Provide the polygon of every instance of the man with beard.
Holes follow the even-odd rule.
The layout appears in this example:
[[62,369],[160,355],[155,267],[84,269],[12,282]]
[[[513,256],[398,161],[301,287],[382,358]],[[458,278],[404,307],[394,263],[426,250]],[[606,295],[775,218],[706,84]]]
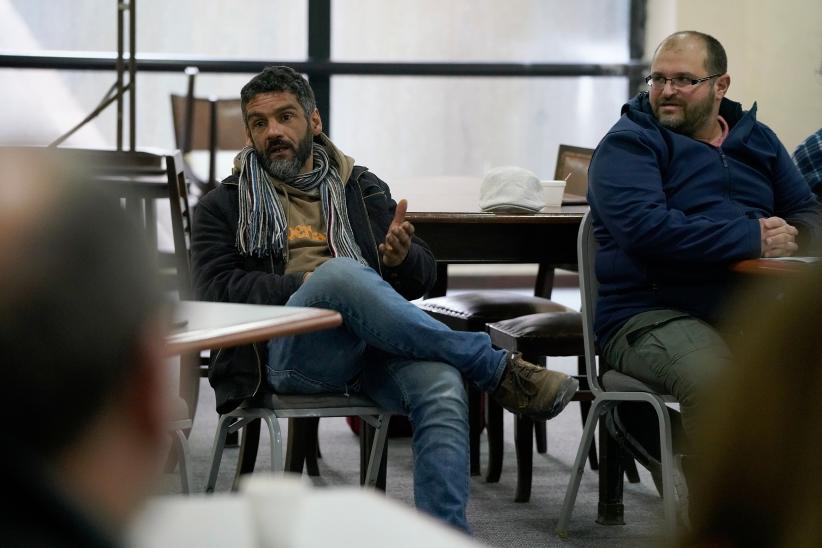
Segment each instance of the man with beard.
[[699,406],[703,390],[732,357],[716,328],[735,283],[729,265],[736,260],[803,254],[820,240],[820,206],[773,131],[756,120],[756,104],[748,111],[725,97],[730,82],[725,51],[715,38],[695,31],[673,33],[658,46],[646,81],[650,90],[639,94],[623,107],[621,118],[597,146],[589,171],[589,196],[599,248],[596,271],[600,284],[595,323],[598,346],[604,359],[612,367],[676,397],[681,405],[683,425],[688,439],[693,438],[693,410]]
[[435,260],[426,244],[414,235],[414,227],[404,219],[406,201],[394,202],[385,183],[337,149],[324,133],[312,90],[303,77],[288,67],[268,67],[241,90],[241,104],[250,144],[236,157],[234,173],[199,203],[193,225],[192,254],[196,294],[204,300],[316,307],[336,310],[343,316],[344,326],[333,330],[273,340],[260,347],[241,347],[213,352],[209,376],[216,393],[218,412],[229,411],[259,390],[269,389],[279,393],[347,393],[359,389],[388,411],[409,416],[413,425],[414,491],[416,507],[466,531],[465,509],[469,487],[468,421],[463,376],[494,396],[508,410],[544,419],[557,415],[576,391],[578,381],[563,374],[535,366],[514,355],[493,348],[486,333],[454,332],[406,300],[420,297],[435,282]]

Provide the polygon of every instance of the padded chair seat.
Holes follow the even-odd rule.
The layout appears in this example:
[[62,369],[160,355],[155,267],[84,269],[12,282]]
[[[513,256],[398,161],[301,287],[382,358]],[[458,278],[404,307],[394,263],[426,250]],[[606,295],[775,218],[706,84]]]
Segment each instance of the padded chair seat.
[[459,331],[485,331],[486,324],[521,316],[544,312],[566,312],[571,310],[560,304],[544,298],[519,294],[508,291],[498,291],[485,290],[428,299],[419,302],[418,306],[434,318]]
[[[246,400],[239,407],[244,409],[253,408],[262,408],[276,410],[287,410],[276,414],[281,417],[322,416],[336,416],[333,410],[344,409],[352,415],[369,414],[381,414],[385,413],[368,397],[354,394],[347,396],[343,394],[329,394],[325,393],[314,396],[308,395],[283,395],[271,393],[262,393]],[[318,411],[312,415],[312,410]]]
[[633,377],[626,375],[615,370],[609,370],[602,374],[601,382],[606,391],[621,392],[646,392],[654,394],[665,394],[666,390],[662,387],[657,387],[645,383]]
[[583,351],[583,331],[580,313],[558,304],[560,310],[527,315],[488,324],[488,332],[492,341],[496,346],[516,352],[520,352],[525,356],[579,356]]

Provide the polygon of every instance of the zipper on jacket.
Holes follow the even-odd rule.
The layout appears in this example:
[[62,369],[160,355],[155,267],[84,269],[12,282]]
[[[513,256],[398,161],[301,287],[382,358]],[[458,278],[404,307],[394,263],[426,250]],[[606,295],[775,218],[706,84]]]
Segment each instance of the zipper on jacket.
[[729,168],[726,158],[722,149],[718,148],[719,155],[723,165],[726,169]]
[[727,159],[721,147],[717,148],[719,154],[722,165],[725,171],[726,177],[727,197],[729,201],[732,201],[732,179],[730,175],[730,171]]
[[365,173],[365,169],[361,172],[360,172],[355,180],[359,189],[359,195],[360,199],[363,209],[366,214],[365,216],[374,247],[376,252],[377,260],[377,269],[380,277],[384,277],[381,269],[381,263],[379,251],[373,231],[370,224],[370,218],[368,215],[367,207],[366,207],[359,182],[360,177]]

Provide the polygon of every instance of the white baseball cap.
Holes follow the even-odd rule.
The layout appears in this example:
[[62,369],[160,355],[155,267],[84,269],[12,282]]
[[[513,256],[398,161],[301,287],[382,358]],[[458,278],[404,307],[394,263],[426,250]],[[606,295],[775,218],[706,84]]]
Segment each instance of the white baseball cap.
[[480,195],[480,208],[484,211],[500,213],[535,213],[540,211],[545,205],[543,189],[537,176],[532,172],[526,169],[514,166],[500,166],[492,169],[486,173],[481,184]]

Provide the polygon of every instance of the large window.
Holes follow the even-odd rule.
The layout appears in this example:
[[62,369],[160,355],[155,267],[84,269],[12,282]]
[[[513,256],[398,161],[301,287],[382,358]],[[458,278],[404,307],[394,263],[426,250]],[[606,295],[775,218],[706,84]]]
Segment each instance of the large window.
[[[333,76],[331,80],[331,136],[341,148],[385,178],[439,174],[480,174],[491,165],[519,164],[547,177],[552,174],[558,143],[592,147],[615,120],[628,92],[625,77],[489,77]],[[579,63],[623,63],[628,61],[628,0],[508,0],[416,0],[412,2],[387,2],[379,0],[334,0],[332,4],[331,61],[344,62],[444,62]],[[274,62],[305,61],[308,47],[307,0],[211,0],[137,0],[137,55],[266,59]],[[114,80],[114,72],[0,69],[3,139],[24,135],[28,141],[48,142],[78,122],[92,108]],[[0,51],[116,51],[116,0],[0,0],[4,32],[0,34]],[[137,131],[139,147],[174,147],[168,94],[185,92],[186,79],[181,73],[139,72],[138,76]],[[115,120],[112,108],[66,143],[79,146],[115,146]],[[249,74],[200,74],[196,89],[200,95],[236,96]]]

